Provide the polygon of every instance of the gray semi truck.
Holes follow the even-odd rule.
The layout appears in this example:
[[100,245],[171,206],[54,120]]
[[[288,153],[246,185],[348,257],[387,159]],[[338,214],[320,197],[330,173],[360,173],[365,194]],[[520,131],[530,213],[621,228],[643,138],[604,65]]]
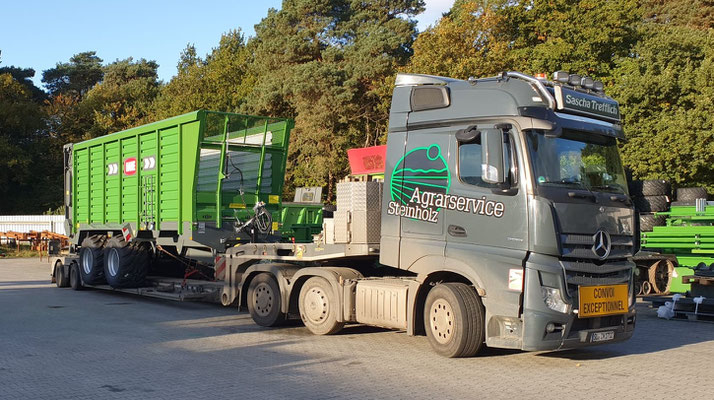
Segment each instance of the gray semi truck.
[[[213,256],[211,279],[167,280],[149,275],[139,287],[114,289],[158,296],[173,292],[183,299],[193,294],[212,295],[224,305],[247,309],[257,325],[278,326],[288,319],[301,319],[309,331],[319,335],[336,333],[351,322],[407,331],[411,335],[425,334],[436,353],[452,358],[476,355],[484,346],[529,350],[559,350],[625,340],[632,336],[635,323],[632,258],[638,246],[638,229],[617,147],[624,136],[617,102],[605,95],[600,81],[558,71],[551,80],[508,71],[492,78],[462,80],[415,74],[398,74],[392,100],[383,181],[342,182],[337,185],[337,210],[307,242],[274,239],[278,227],[258,197],[253,204],[254,217],[232,222],[231,216],[204,206],[193,217],[206,220],[164,227],[152,217],[143,224],[129,218],[110,225],[77,223],[72,254],[52,259],[52,274],[60,286],[71,282],[72,287],[110,287],[84,278],[103,263],[105,274],[132,274],[135,269],[121,267],[136,260],[146,260],[171,245],[173,257],[186,257],[187,250],[209,250]],[[223,134],[194,154],[200,176],[184,176],[189,197],[209,170],[202,167],[204,153],[216,166],[219,180],[226,179],[240,149],[227,123]],[[219,191],[210,197],[193,196],[207,203],[228,195]],[[244,203],[232,208],[250,211]],[[115,166],[107,173],[122,175]],[[141,175],[134,165],[130,175]]]

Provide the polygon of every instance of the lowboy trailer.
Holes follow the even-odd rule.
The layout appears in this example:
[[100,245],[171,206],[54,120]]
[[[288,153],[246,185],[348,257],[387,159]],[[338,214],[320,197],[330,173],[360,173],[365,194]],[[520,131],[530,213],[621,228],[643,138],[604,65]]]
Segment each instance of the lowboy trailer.
[[[392,100],[383,182],[342,182],[337,185],[337,209],[330,218],[287,219],[285,215],[309,214],[311,210],[281,202],[288,138],[293,121],[200,111],[65,147],[67,224],[72,238],[71,255],[53,258],[52,273],[59,286],[95,286],[178,299],[212,299],[247,310],[258,325],[273,326],[298,317],[315,334],[333,334],[350,322],[403,330],[409,335],[425,334],[436,353],[449,357],[473,356],[485,346],[531,350],[558,350],[629,339],[635,326],[632,255],[637,251],[639,235],[616,143],[624,138],[617,102],[604,95],[601,83],[560,71],[550,80],[508,71],[492,78],[462,80],[415,74],[398,74]],[[202,252],[208,260],[194,256]]]

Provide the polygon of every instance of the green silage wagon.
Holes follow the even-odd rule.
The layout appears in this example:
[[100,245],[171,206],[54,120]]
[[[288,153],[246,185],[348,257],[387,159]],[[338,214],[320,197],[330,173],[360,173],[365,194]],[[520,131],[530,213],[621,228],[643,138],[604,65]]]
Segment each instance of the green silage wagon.
[[[230,247],[255,240],[258,234],[262,241],[295,241],[295,232],[307,232],[296,241],[311,240],[310,227],[321,223],[321,205],[282,205],[282,196],[289,135],[294,124],[293,120],[200,110],[64,147],[66,227],[75,248],[79,246],[83,263],[82,278],[87,283],[103,281],[102,266],[105,248],[118,248],[118,257],[142,252],[140,248],[148,244],[179,256],[188,249],[200,249],[217,254]],[[308,208],[312,216],[319,209],[320,217],[304,221],[293,216],[301,212],[290,209]],[[135,285],[145,274],[141,273],[131,282],[115,282],[117,286]],[[284,215],[292,216],[283,224]],[[301,229],[300,224],[306,224],[307,229]]]
[[66,198],[68,231],[72,234],[76,244],[95,231],[119,230],[126,227],[139,236],[171,237],[184,244],[193,243],[214,248],[218,247],[217,237],[233,230],[233,226],[225,222],[248,217],[257,201],[265,202],[269,210],[277,211],[280,205],[289,135],[293,124],[291,120],[206,111],[197,111],[75,144],[65,146]]

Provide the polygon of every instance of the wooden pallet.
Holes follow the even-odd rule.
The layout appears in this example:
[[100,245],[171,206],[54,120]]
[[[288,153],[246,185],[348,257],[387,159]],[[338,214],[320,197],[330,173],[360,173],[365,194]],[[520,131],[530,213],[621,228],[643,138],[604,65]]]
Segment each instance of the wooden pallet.
[[691,283],[692,284],[696,284],[704,286],[714,285],[714,277],[694,276],[689,275],[691,276],[682,276],[682,283],[687,284]]
[[706,313],[698,312],[698,313],[683,311],[679,311],[675,310],[675,315],[670,319],[681,320],[693,321],[702,322],[709,322],[714,323],[714,313]]

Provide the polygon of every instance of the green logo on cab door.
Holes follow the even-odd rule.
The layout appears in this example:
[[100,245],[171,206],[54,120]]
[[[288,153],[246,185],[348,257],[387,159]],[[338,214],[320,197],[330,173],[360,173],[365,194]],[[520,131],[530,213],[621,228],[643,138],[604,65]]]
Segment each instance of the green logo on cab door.
[[487,199],[485,195],[477,198],[448,194],[451,184],[451,177],[447,162],[443,156],[440,146],[435,143],[427,147],[419,147],[408,152],[399,161],[392,172],[390,179],[390,186],[391,200],[388,205],[387,214],[433,223],[438,223],[439,212],[441,208],[480,215],[501,218],[505,212],[505,203]]
[[444,194],[448,193],[451,181],[450,173],[446,161],[443,156],[439,145],[433,144],[427,147],[420,147],[412,150],[399,160],[392,173],[390,187],[392,200],[405,205],[410,203],[415,191],[440,193]]

